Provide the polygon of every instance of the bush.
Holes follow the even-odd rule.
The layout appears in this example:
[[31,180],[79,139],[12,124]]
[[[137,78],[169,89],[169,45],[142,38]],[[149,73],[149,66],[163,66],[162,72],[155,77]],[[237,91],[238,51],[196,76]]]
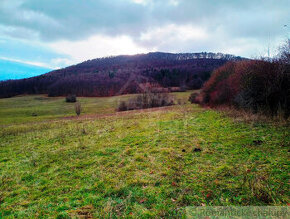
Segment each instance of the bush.
[[117,110],[119,111],[132,110],[139,109],[143,109],[157,107],[167,106],[174,105],[174,99],[167,93],[158,93],[146,92],[144,93],[139,95],[135,97],[130,99],[126,102],[122,101],[120,103]]
[[125,101],[121,101],[119,104],[118,109],[118,111],[126,111],[127,109],[127,105]]
[[81,109],[82,111],[80,102],[76,102],[75,105],[75,111],[78,117],[81,113]]
[[250,110],[254,113],[261,112],[273,116],[277,115],[279,111],[282,112],[285,118],[288,118],[290,106],[289,104],[290,88],[289,71],[289,64],[282,62],[279,60],[266,61],[262,60],[249,60],[245,61],[228,63],[214,71],[208,82],[206,82],[202,89],[200,96],[202,103],[211,106],[215,106],[224,104],[236,106],[236,107]]
[[76,96],[77,95],[68,95],[66,98],[66,102],[68,102],[72,103],[77,101]]
[[199,95],[199,93],[194,92],[193,94],[192,92],[188,100],[188,101],[193,104],[194,103],[199,103],[198,99],[197,98]]

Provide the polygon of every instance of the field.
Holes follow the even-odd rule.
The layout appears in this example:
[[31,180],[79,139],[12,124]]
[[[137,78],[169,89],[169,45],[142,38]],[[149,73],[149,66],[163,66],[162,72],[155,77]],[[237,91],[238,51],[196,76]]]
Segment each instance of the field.
[[[271,205],[280,206],[289,203],[289,187],[288,183],[289,163],[289,126],[270,123],[238,121],[222,112],[203,108],[189,103],[162,108],[116,113],[115,109],[120,99],[127,99],[130,95],[118,97],[98,98],[80,98],[83,110],[82,116],[76,118],[73,104],[64,102],[64,97],[50,98],[38,95],[0,99],[0,217],[27,217],[62,218],[87,217],[109,218],[122,217],[135,218],[184,217],[184,207],[189,206],[213,205],[217,206],[230,205]],[[190,92],[175,94],[176,98],[186,102]]]

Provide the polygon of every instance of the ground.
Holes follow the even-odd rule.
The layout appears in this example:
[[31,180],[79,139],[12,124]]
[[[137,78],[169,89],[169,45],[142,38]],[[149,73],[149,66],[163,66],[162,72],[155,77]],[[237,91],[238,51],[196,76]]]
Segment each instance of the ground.
[[[288,175],[289,171],[289,126],[262,122],[247,122],[239,121],[223,112],[203,108],[189,103],[150,110],[116,113],[115,109],[119,100],[131,97],[128,95],[120,97],[96,98],[79,98],[83,108],[82,116],[78,118],[74,115],[73,104],[64,102],[64,97],[50,98],[43,96],[25,96],[0,100],[0,217],[49,217],[56,218],[83,217],[88,218],[93,217],[104,218],[127,217],[137,218],[184,217],[185,206],[218,205],[271,205],[280,206],[289,203]],[[189,93],[174,93],[177,99],[187,100]]]

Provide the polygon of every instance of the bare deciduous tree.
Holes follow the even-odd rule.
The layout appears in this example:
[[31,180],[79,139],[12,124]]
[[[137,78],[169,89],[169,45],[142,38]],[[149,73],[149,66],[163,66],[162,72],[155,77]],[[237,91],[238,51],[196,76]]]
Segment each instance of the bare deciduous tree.
[[81,113],[81,109],[82,110],[80,102],[76,102],[75,105],[75,111],[78,117]]

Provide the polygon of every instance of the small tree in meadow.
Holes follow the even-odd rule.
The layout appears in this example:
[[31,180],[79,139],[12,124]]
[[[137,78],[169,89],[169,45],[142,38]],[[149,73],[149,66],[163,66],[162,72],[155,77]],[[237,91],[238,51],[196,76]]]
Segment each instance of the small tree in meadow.
[[75,111],[78,117],[81,113],[81,106],[80,102],[76,102],[75,105]]

